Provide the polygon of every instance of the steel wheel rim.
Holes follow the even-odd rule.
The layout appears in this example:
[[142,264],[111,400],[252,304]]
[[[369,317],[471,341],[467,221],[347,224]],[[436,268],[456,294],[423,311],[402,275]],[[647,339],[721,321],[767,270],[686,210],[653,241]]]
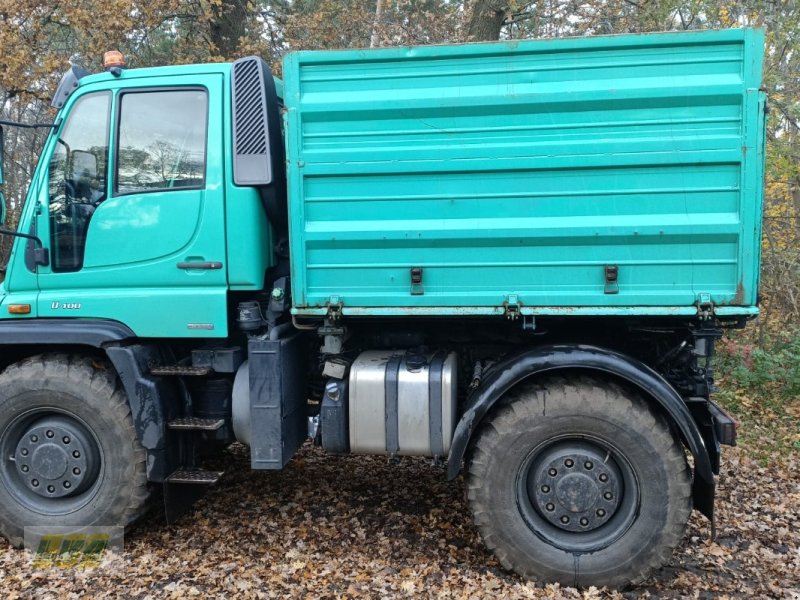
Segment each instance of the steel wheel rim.
[[569,552],[592,552],[609,546],[619,539],[632,525],[638,513],[641,493],[638,480],[631,464],[613,443],[591,435],[565,435],[548,439],[534,448],[521,463],[516,480],[516,500],[519,511],[529,529],[548,544]]
[[102,480],[103,466],[103,453],[99,441],[85,421],[73,413],[61,409],[46,407],[31,410],[15,418],[0,434],[0,473],[4,487],[14,499],[27,509],[45,516],[62,516],[77,511],[91,501],[96,494]]

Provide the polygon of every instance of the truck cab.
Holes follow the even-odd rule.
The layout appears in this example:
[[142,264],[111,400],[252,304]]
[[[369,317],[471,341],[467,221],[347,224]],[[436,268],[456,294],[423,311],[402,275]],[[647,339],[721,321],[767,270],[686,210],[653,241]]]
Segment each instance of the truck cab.
[[[222,92],[230,89],[231,64],[167,67],[88,75],[65,99],[63,89],[56,97],[62,111],[43,150],[43,159],[35,172],[18,229],[40,237],[49,254],[37,265],[32,257],[35,241],[23,240],[14,247],[6,275],[4,303],[31,304],[29,318],[93,318],[117,320],[142,337],[226,337],[228,333],[228,294],[263,289],[266,270],[273,265],[270,226],[257,188],[237,186],[229,175],[233,169],[230,95]],[[71,76],[66,85],[77,85],[78,80]]]

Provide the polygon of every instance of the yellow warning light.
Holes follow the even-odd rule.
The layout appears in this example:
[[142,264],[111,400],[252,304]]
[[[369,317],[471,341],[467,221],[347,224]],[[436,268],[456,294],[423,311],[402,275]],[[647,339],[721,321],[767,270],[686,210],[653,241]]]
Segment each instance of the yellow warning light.
[[105,52],[103,59],[103,65],[106,70],[108,70],[115,67],[120,68],[124,68],[126,65],[124,55],[120,51],[114,50]]
[[31,314],[31,304],[9,304],[8,307],[8,312],[11,314]]

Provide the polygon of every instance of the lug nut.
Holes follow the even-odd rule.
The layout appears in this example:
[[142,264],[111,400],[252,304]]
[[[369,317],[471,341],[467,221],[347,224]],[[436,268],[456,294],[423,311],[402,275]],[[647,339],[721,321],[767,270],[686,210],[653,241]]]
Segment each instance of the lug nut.
[[78,450],[74,450],[72,454],[75,459],[80,458],[80,453]]
[[610,501],[611,499],[612,501],[613,496],[611,492],[605,492],[603,496],[605,497],[603,498]]
[[39,483],[40,482],[36,479],[31,480],[32,487],[38,487]]
[[556,469],[554,468],[550,468],[548,472],[548,473],[551,477],[555,477],[557,474],[558,473]]
[[20,453],[21,453],[22,456],[27,456],[29,452],[28,451],[26,448],[22,448]]
[[80,468],[76,467],[72,469],[72,471],[75,476],[80,475],[81,471]]
[[568,516],[565,515],[561,517],[560,520],[563,524],[568,524],[570,520]]
[[569,468],[573,467],[574,463],[575,462],[571,459],[566,459],[565,462],[565,466]]
[[21,471],[26,473],[30,470],[29,469],[28,465],[22,465],[21,467]]
[[548,493],[550,492],[550,488],[548,485],[544,485],[541,487],[541,491],[544,493]]
[[69,444],[70,442],[70,438],[68,436],[64,436],[62,440],[64,444]]
[[585,469],[587,470],[591,470],[593,467],[593,463],[590,461],[586,461],[584,464]]
[[63,483],[63,487],[66,489],[68,489],[71,487],[71,483],[68,481],[64,481]]
[[580,524],[585,527],[588,526],[589,521],[588,520],[587,518],[583,517],[580,520]]
[[38,442],[38,436],[34,434],[30,436],[30,438],[31,442],[36,443]]
[[46,437],[49,438],[53,438],[55,434],[54,433],[52,430],[47,430],[46,433]]
[[553,503],[549,503],[545,506],[547,510],[552,512],[555,508],[554,504]]
[[599,476],[599,480],[602,482],[606,482],[608,481],[608,477],[607,474],[603,473],[602,472]]
[[55,491],[55,487],[51,485],[47,487],[47,491],[50,493],[54,493]]
[[607,512],[603,509],[598,509],[596,512],[597,516],[600,517],[604,517],[606,513]]

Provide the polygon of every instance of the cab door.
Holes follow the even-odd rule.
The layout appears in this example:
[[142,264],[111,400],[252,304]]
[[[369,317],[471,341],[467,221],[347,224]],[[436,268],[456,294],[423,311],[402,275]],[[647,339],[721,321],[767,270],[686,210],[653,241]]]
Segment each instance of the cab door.
[[75,99],[61,130],[50,163],[46,210],[41,210],[37,229],[50,241],[50,266],[39,268],[39,315],[47,317],[101,317],[124,322],[139,336],[176,337],[227,336],[224,204],[222,74],[209,75],[146,79],[146,87],[121,87],[109,91],[87,92]]

